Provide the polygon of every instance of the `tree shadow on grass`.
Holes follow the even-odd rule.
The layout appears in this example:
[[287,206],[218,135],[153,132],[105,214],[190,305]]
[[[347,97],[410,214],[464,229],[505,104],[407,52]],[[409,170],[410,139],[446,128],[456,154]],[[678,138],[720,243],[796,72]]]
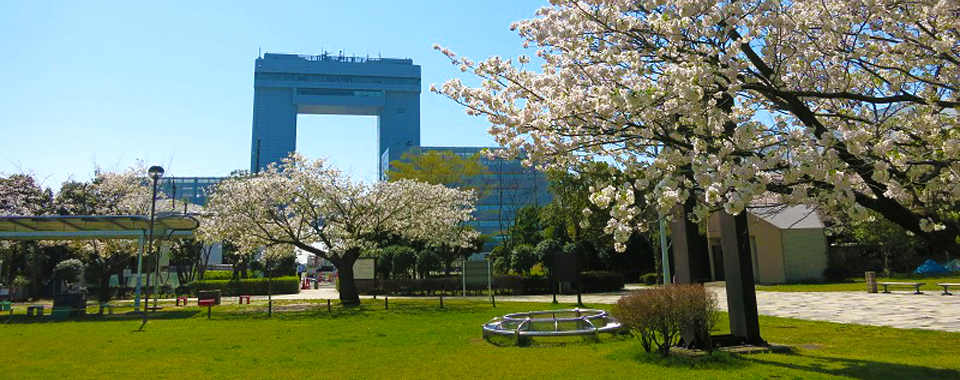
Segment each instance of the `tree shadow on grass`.
[[[671,368],[713,370],[721,369],[733,369],[746,367],[752,364],[739,355],[726,352],[721,352],[717,351],[711,354],[707,354],[694,356],[681,354],[671,351],[670,355],[666,357],[661,356],[655,352],[645,352],[637,342],[633,347],[627,348],[622,348],[614,351],[607,355],[608,359],[619,361],[630,361],[638,363],[647,364]],[[625,337],[621,339],[631,339],[633,338]]]
[[213,320],[261,320],[274,319],[278,320],[325,319],[329,320],[349,318],[363,318],[376,314],[402,316],[431,317],[447,317],[453,315],[461,315],[472,317],[482,313],[485,320],[502,315],[504,311],[492,308],[490,304],[455,301],[446,301],[445,306],[441,309],[438,299],[426,300],[396,299],[390,298],[387,306],[383,299],[373,300],[364,300],[361,305],[354,307],[345,307],[336,301],[332,302],[329,309],[325,301],[308,301],[275,303],[273,307],[273,315],[269,317],[267,305],[261,304],[243,307],[226,307],[219,310],[215,306],[212,313]]
[[860,379],[949,379],[953,380],[960,379],[960,371],[954,370],[933,368],[914,365],[882,362],[874,361],[793,354],[789,357],[800,358],[803,363],[786,363],[770,360],[761,355],[752,355],[742,358],[749,362],[774,366],[809,372]]
[[[95,323],[129,321],[137,321],[142,320],[142,314],[136,313],[127,313],[108,315],[101,315],[94,313],[90,313],[78,318],[74,316],[58,318],[48,314],[41,317],[22,315],[15,315],[11,317],[6,317],[0,318],[0,323],[9,324],[26,324],[49,323],[68,323],[72,322]],[[148,320],[170,320],[194,318],[201,310],[177,310],[175,311],[165,311],[151,312],[148,316]]]

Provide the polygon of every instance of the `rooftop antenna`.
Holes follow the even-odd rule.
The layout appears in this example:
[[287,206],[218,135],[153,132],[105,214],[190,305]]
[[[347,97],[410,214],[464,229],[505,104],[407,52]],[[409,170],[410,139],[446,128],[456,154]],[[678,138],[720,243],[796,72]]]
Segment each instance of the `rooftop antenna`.
[[258,58],[262,58],[262,50],[260,46],[258,46]]

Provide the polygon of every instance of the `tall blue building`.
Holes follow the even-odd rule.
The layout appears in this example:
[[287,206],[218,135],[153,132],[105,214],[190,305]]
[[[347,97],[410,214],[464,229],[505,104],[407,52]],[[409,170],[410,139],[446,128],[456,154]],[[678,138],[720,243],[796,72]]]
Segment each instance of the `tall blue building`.
[[[256,171],[272,162],[276,162],[296,150],[297,114],[358,115],[378,115],[378,162],[397,160],[407,148],[420,145],[420,114],[421,68],[408,59],[348,57],[326,54],[313,56],[267,53],[256,60],[251,155],[251,171]],[[380,166],[379,174],[387,168]]]
[[[256,59],[250,169],[254,172],[285,157],[296,149],[297,114],[378,115],[378,172],[381,180],[386,179],[390,162],[397,160],[407,151],[449,151],[464,157],[474,156],[484,147],[420,147],[420,116],[421,68],[408,59],[348,57],[325,54],[314,56],[267,53]],[[484,249],[488,251],[498,244],[512,224],[519,209],[527,205],[545,205],[551,199],[545,174],[522,166],[519,160],[488,159],[482,156],[481,163],[488,168],[488,172],[470,180],[472,187],[479,183],[483,190],[472,227],[493,238]],[[223,177],[169,177],[161,180],[160,189],[168,196],[198,204],[205,204],[208,193]],[[464,184],[451,183],[447,186],[458,187]]]

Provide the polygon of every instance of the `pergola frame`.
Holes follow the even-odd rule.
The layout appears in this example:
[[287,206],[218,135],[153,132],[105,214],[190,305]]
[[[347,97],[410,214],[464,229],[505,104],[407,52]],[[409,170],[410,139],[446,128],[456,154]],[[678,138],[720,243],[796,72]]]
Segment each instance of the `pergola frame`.
[[[0,240],[28,241],[45,240],[82,240],[129,239],[138,241],[138,263],[135,307],[139,310],[142,272],[141,268],[144,244],[147,235],[150,231],[150,217],[141,215],[117,215],[99,216],[86,215],[82,216],[0,216]],[[192,214],[168,213],[157,213],[154,222],[153,233],[159,239],[190,238],[195,237],[195,231],[199,226],[199,222]]]

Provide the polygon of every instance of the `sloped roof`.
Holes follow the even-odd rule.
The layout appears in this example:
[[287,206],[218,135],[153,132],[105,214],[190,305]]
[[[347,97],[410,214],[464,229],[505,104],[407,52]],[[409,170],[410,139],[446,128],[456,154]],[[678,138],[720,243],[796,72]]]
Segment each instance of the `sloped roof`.
[[748,210],[749,213],[771,224],[780,229],[823,229],[824,225],[816,210],[803,205],[790,206],[782,205],[771,205],[767,206],[751,206]]
[[[110,215],[108,216],[0,216],[0,239],[7,240],[71,240],[94,239],[135,239],[145,234],[150,227],[150,217],[139,215]],[[155,220],[154,231],[159,239],[164,234],[171,234],[179,237],[190,236],[200,223],[191,215],[168,213],[158,213]]]

